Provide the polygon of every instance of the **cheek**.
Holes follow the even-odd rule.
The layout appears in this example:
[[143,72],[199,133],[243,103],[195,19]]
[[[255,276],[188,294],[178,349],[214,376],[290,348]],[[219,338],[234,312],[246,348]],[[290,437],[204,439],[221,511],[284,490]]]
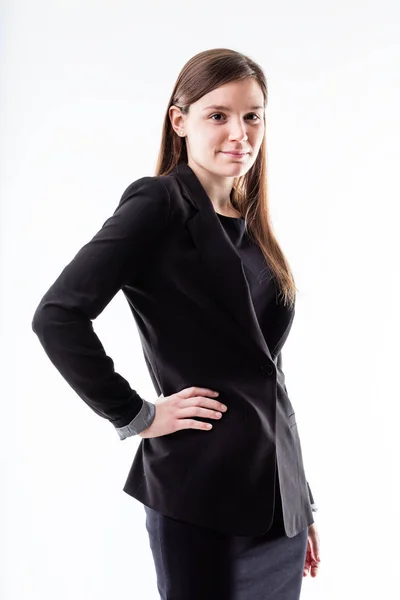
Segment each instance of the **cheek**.
[[218,146],[220,146],[221,142],[223,142],[226,136],[226,133],[224,132],[222,127],[218,128],[216,127],[212,127],[207,130],[206,135],[207,136],[205,136],[210,144]]
[[190,143],[192,148],[203,149],[215,148],[217,149],[221,148],[222,134],[210,128],[204,127],[203,130],[191,133],[190,138]]
[[260,131],[255,132],[253,137],[251,139],[250,137],[253,148],[254,148],[258,150],[260,147],[262,143],[264,135],[264,130],[260,130]]

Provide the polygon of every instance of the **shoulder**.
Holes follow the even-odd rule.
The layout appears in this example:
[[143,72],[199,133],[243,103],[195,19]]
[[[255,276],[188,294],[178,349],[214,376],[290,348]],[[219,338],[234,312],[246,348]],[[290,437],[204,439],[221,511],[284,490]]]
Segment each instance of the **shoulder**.
[[157,176],[144,176],[130,183],[124,190],[122,194],[118,205],[116,211],[123,212],[126,214],[138,215],[139,214],[143,217],[147,215],[149,218],[154,217],[161,219],[166,223],[170,212],[170,193]]
[[155,218],[159,221],[163,222],[165,226],[177,226],[193,211],[193,206],[196,207],[179,180],[173,173],[167,175],[153,176],[145,176],[137,179],[128,185],[124,190],[117,210],[121,209],[133,215],[138,212],[146,214],[149,219]]
[[[169,202],[169,192],[167,188],[160,179],[158,176],[145,176],[135,180],[125,188],[122,194],[120,202],[124,202],[133,197],[146,196],[146,195],[150,198],[154,198],[159,199],[158,202],[161,203]],[[157,200],[154,201],[156,204]]]

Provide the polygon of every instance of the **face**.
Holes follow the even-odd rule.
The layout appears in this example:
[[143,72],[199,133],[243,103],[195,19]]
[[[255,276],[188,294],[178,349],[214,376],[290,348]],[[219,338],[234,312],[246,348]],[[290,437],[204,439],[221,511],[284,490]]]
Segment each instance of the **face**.
[[[187,115],[182,115],[178,107],[170,107],[170,116],[172,125],[177,133],[182,130],[186,140],[189,166],[194,164],[217,176],[226,177],[238,177],[246,173],[252,166],[256,159],[263,139],[265,127],[264,116],[264,99],[262,91],[256,80],[252,78],[228,83],[210,92],[191,105]],[[228,152],[244,152],[240,155],[232,154]]]

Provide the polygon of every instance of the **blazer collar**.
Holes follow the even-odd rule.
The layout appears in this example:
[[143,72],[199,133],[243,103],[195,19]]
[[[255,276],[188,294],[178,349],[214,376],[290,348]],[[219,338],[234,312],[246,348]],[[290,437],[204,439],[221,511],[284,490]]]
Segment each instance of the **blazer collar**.
[[197,210],[187,221],[186,225],[198,250],[204,269],[204,280],[209,289],[210,295],[225,308],[232,322],[233,331],[238,333],[243,341],[249,345],[253,351],[257,350],[272,361],[272,357],[259,324],[254,308],[248,283],[243,268],[241,260],[224,230],[220,222],[210,199],[197,176],[186,162],[180,162],[171,173],[176,175],[182,184],[191,202]]

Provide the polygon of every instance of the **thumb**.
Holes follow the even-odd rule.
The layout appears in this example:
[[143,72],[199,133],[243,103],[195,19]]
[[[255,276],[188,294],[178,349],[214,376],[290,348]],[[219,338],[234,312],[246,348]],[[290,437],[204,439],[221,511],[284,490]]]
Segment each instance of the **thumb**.
[[316,534],[312,534],[309,539],[310,541],[310,545],[311,557],[315,562],[319,562],[320,561],[319,550],[319,542],[317,537]]

